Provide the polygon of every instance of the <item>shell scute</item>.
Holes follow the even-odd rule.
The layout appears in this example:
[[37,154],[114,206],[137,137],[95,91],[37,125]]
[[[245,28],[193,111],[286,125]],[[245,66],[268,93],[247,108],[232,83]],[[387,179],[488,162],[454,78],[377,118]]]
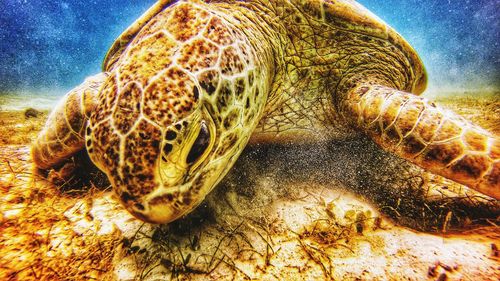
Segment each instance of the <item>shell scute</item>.
[[178,5],[174,11],[171,15],[167,25],[167,30],[173,35],[175,39],[183,42],[188,40],[199,33],[205,26],[208,22],[210,17],[209,13],[196,7],[189,3],[183,3]]
[[121,83],[126,83],[130,81],[135,81],[143,85],[147,84],[149,79],[154,76],[159,72],[168,67],[172,62],[172,57],[176,50],[177,43],[165,33],[160,31],[152,35],[143,39],[132,46],[120,66],[120,79]]
[[203,34],[204,37],[222,46],[230,45],[234,43],[234,35],[230,31],[228,27],[224,24],[220,18],[216,17],[212,17],[212,18],[208,23],[206,28]]
[[161,126],[167,126],[188,115],[193,109],[197,101],[194,90],[195,84],[192,78],[184,71],[175,66],[167,70],[162,76],[150,83],[148,87],[144,91],[144,108],[143,112],[146,117]]
[[214,67],[217,62],[218,56],[218,46],[205,39],[202,38],[194,40],[190,43],[183,46],[180,52],[180,56],[177,61],[178,64],[185,69],[191,72],[197,72],[206,68]]
[[122,134],[127,134],[131,129],[135,123],[136,123],[140,113],[140,109],[136,105],[141,102],[142,91],[136,83],[130,83],[121,91],[115,110],[113,114],[113,119],[115,128]]

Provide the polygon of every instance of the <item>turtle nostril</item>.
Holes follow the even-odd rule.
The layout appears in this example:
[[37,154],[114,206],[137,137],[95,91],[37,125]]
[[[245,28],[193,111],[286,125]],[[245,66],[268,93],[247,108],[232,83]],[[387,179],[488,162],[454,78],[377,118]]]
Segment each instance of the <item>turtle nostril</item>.
[[195,162],[201,156],[202,156],[209,145],[210,141],[210,133],[205,122],[203,121],[202,121],[200,130],[198,135],[192,146],[190,151],[186,159],[187,164],[191,164]]

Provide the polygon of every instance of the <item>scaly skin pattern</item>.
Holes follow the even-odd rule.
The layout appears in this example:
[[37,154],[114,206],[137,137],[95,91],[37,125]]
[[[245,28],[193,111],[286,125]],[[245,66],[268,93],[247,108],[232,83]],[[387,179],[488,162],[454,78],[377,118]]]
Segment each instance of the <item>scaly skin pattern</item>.
[[103,73],[87,78],[82,84],[66,94],[50,114],[44,127],[33,144],[32,155],[33,159],[39,168],[46,169],[57,165],[75,153],[81,150],[84,145],[84,133],[88,118],[93,111],[97,103],[97,97],[100,88],[107,75]]
[[[399,34],[354,1],[287,0],[273,1],[191,1],[160,1],[123,34],[113,46],[104,63],[107,78],[101,81],[96,105],[87,123],[84,144],[93,162],[106,173],[122,204],[135,216],[147,222],[164,223],[177,219],[197,206],[226,174],[250,139],[255,142],[316,141],[343,138],[358,134],[368,134],[382,147],[425,168],[498,198],[498,141],[483,130],[413,95],[422,93],[426,84],[425,70],[417,54]],[[35,162],[46,168],[77,151],[77,144],[59,154],[43,152],[48,142],[62,143],[52,132],[60,122],[51,120],[33,149]],[[59,111],[70,106],[69,102],[55,109]]]
[[367,72],[367,77],[374,76],[373,72],[389,76],[389,86],[419,93],[424,89],[418,88],[425,83],[425,74],[418,58],[414,52],[400,36],[362,7],[351,1],[275,1],[256,3],[251,1],[244,6],[257,12],[264,22],[269,22],[277,33],[273,49],[278,51],[275,61],[277,69],[272,91],[263,116],[251,140],[258,142],[266,141],[279,142],[290,140],[295,141],[314,141],[328,139],[342,139],[357,134],[358,130],[352,130],[340,116],[337,106],[344,93],[336,90],[353,75]]
[[348,115],[353,117],[354,126],[361,129],[371,136],[375,142],[383,148],[435,173],[445,176],[495,198],[500,198],[500,141],[488,132],[452,112],[443,110],[433,103],[423,98],[382,86],[370,85],[363,85],[350,92],[350,96],[346,101],[346,111]]

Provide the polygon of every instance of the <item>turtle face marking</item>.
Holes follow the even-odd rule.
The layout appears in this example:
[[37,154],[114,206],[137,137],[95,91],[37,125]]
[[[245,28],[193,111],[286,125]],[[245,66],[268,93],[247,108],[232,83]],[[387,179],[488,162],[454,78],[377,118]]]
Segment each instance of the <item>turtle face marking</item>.
[[107,174],[120,201],[132,214],[145,221],[156,223],[169,222],[188,212],[203,200],[206,195],[226,173],[246,144],[266,101],[266,95],[258,94],[266,91],[265,85],[256,81],[268,81],[255,62],[254,52],[245,36],[236,32],[228,22],[192,3],[179,3],[160,13],[140,31],[115,64],[111,75],[101,91],[101,102],[91,117],[87,137],[91,159]]

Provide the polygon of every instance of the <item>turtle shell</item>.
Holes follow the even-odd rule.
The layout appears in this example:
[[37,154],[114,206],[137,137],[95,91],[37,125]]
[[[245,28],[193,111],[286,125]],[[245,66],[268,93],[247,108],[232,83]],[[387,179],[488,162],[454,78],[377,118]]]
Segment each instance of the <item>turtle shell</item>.
[[124,50],[127,46],[143,27],[155,16],[160,12],[177,1],[178,0],[160,0],[152,6],[122,33],[118,37],[114,42],[108,51],[104,59],[102,66],[102,71],[110,71],[114,64],[118,59]]

